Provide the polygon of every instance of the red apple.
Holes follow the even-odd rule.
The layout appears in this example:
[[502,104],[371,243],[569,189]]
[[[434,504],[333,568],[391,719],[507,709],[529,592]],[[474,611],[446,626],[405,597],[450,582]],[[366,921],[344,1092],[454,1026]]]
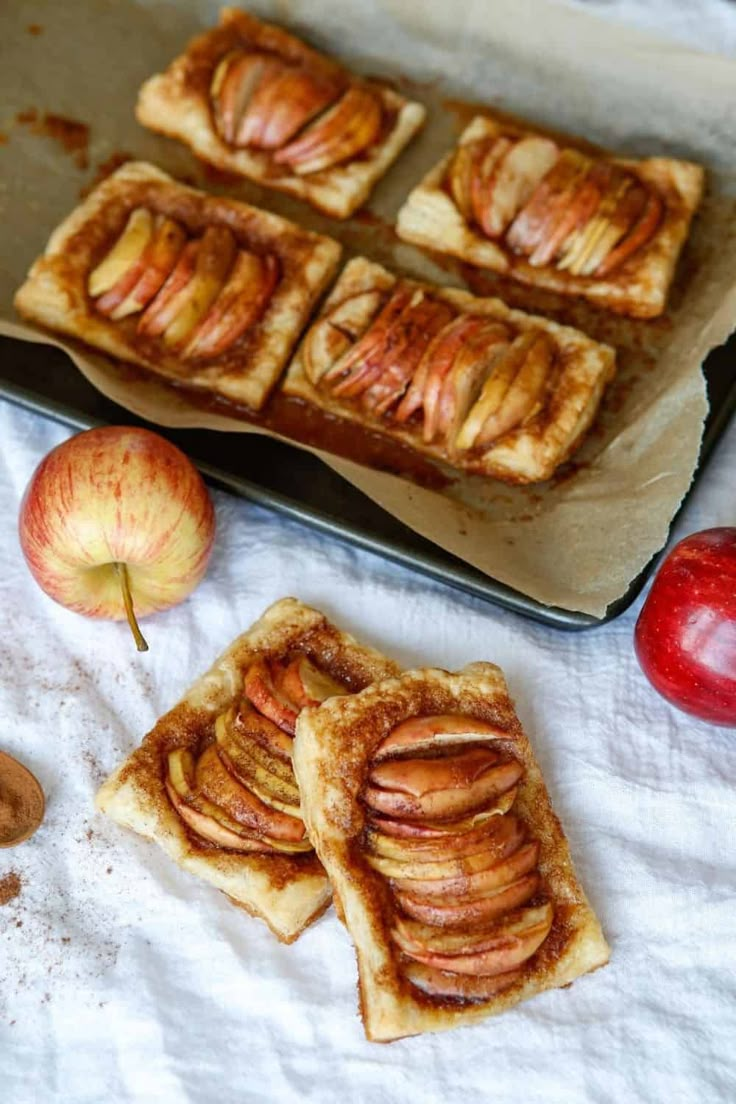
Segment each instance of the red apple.
[[38,466],[28,486],[20,509],[19,532],[22,550],[34,579],[51,598],[68,608],[91,617],[129,621],[140,651],[147,648],[134,618],[180,603],[203,577],[214,541],[215,521],[212,503],[201,477],[187,457],[171,443],[147,430],[130,427],[102,427],[82,433],[57,446]]
[[725,527],[706,530],[690,535],[676,545],[661,566],[640,614],[635,631],[635,649],[642,669],[654,687],[675,706],[711,723],[736,726],[736,528]]

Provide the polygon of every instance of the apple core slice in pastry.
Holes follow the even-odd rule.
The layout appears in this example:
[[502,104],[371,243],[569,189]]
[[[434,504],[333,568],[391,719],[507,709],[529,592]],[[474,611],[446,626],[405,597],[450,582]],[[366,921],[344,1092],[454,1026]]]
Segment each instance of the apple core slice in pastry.
[[97,794],[97,807],[122,824],[157,842],[178,865],[225,892],[235,903],[264,920],[279,938],[289,943],[328,906],[331,888],[306,832],[298,787],[292,766],[293,738],[281,712],[275,721],[260,710],[268,701],[252,674],[267,671],[266,691],[297,716],[302,705],[288,696],[290,686],[316,703],[335,693],[350,694],[397,670],[396,665],[333,626],[321,613],[292,599],[284,599],[270,608],[251,629],[239,637],[173,709],[159,720],[138,749],[113,773]]
[[[457,673],[425,668],[378,682],[353,696],[331,699],[299,714],[293,758],[308,832],[332,882],[337,908],[356,945],[361,1013],[368,1039],[379,1041],[454,1027],[500,1012],[546,989],[561,987],[607,962],[608,948],[596,918],[575,875],[564,834],[552,809],[535,757],[519,723],[499,668],[478,662]],[[387,824],[423,829],[436,817],[431,835],[387,832]]]

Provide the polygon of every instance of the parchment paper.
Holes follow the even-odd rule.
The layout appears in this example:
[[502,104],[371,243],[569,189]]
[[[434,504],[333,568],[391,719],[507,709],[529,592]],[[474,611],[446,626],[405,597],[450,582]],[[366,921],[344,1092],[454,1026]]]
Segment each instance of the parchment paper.
[[[620,369],[594,432],[569,468],[548,485],[516,489],[478,478],[457,478],[441,493],[321,452],[317,455],[375,501],[426,537],[492,576],[548,604],[601,615],[666,539],[668,525],[690,483],[698,453],[707,401],[700,365],[709,350],[726,339],[736,321],[736,63],[664,43],[541,0],[477,0],[460,5],[416,0],[297,0],[249,5],[255,13],[282,23],[366,72],[390,77],[430,107],[430,124],[375,191],[370,207],[379,221],[338,223],[315,214],[304,204],[249,184],[218,183],[182,146],[143,131],[132,116],[137,89],[148,75],[163,68],[193,34],[217,21],[217,4],[210,2],[103,3],[99,0],[4,5],[0,14],[0,332],[33,340],[51,340],[17,322],[11,296],[52,229],[79,200],[80,191],[123,153],[150,160],[190,183],[253,201],[344,241],[347,256],[360,251],[394,268],[446,283],[462,283],[460,270],[449,271],[394,238],[388,228],[408,190],[447,148],[465,120],[446,100],[462,98],[487,102],[560,130],[569,130],[628,154],[664,153],[701,159],[709,168],[709,192],[681,262],[668,314],[654,323],[631,322],[493,279],[487,285],[515,305],[552,314],[618,346]],[[58,340],[94,385],[125,408],[161,425],[260,433],[237,419],[206,412],[156,380],[132,381],[127,369]],[[24,114],[32,109],[78,120],[89,127],[89,142],[70,152]]]

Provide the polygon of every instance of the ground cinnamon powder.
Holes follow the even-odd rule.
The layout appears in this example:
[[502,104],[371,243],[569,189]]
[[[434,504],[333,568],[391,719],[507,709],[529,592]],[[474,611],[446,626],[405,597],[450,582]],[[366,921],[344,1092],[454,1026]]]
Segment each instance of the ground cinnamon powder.
[[0,878],[0,906],[6,905],[20,894],[22,886],[22,882],[20,877],[14,870]]
[[36,782],[23,766],[9,756],[0,755],[0,845],[9,844],[25,834],[29,828],[35,827],[43,817],[44,800]]

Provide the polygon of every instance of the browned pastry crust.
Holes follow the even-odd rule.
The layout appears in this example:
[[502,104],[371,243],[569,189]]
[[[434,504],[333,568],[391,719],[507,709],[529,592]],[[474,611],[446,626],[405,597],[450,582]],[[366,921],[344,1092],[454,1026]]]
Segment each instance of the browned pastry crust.
[[[222,8],[219,26],[195,38],[165,72],[151,77],[141,88],[136,111],[138,120],[147,127],[185,142],[197,156],[225,171],[235,173],[306,200],[321,211],[336,218],[346,218],[364,202],[375,185],[422,125],[426,112],[422,105],[407,100],[382,82],[360,80],[332,59],[307,46],[298,38],[237,8]],[[303,177],[278,164],[269,151],[250,147],[242,149],[225,142],[215,127],[209,89],[219,62],[232,51],[245,49],[263,52],[337,80],[342,86],[368,88],[380,99],[384,120],[377,141],[352,159]]]
[[292,942],[330,903],[330,885],[314,852],[299,855],[251,854],[223,850],[190,833],[168,799],[164,783],[166,755],[179,747],[198,751],[212,741],[216,717],[242,697],[244,674],[256,658],[278,658],[292,652],[303,653],[350,689],[361,689],[372,681],[396,672],[398,666],[333,626],[321,613],[290,597],[273,604],[249,630],[238,638],[172,709],[160,719],[142,743],[102,786],[96,798],[97,807],[121,824],[158,843],[178,865],[217,887],[252,915],[262,918],[281,941]]
[[[454,674],[432,668],[413,671],[374,684],[358,695],[329,701],[303,711],[296,726],[295,769],[302,794],[303,808],[310,837],[332,882],[336,907],[355,942],[359,973],[360,1009],[368,1039],[388,1042],[404,1036],[447,1029],[487,1017],[547,989],[563,986],[606,963],[610,954],[598,922],[575,875],[564,833],[553,811],[536,759],[519,723],[501,671],[494,664],[475,663]],[[515,984],[490,1000],[467,1003],[424,995],[402,976],[388,932],[394,907],[382,876],[368,864],[362,845],[367,813],[360,796],[375,749],[396,725],[411,717],[435,714],[461,714],[491,723],[507,733],[503,742],[525,768],[515,807],[541,846],[539,865],[544,894],[555,905],[552,929]]]
[[[156,373],[259,409],[273,389],[313,306],[337,266],[341,246],[332,239],[306,231],[288,221],[254,207],[222,197],[213,197],[178,183],[154,166],[139,162],[129,162],[105,180],[53,231],[44,254],[36,261],[15,297],[15,307],[23,317],[52,331],[69,334],[115,357],[140,365]],[[173,219],[192,236],[199,236],[209,227],[227,227],[241,248],[276,257],[280,277],[260,319],[219,355],[212,358],[186,359],[156,337],[147,337],[137,331],[139,314],[115,321],[99,312],[88,292],[88,277],[121,233],[132,210],[142,207]]]
[[336,305],[373,288],[385,295],[397,285],[398,277],[377,264],[359,256],[346,265],[321,310],[320,315],[298,348],[281,388],[288,394],[297,396],[329,412],[404,441],[413,448],[469,472],[492,476],[510,483],[527,483],[545,480],[573,453],[589,428],[597,412],[604,390],[615,373],[615,352],[611,347],[594,341],[577,330],[509,307],[497,298],[480,298],[454,288],[441,288],[406,280],[404,284],[429,292],[434,299],[449,305],[457,314],[480,315],[507,325],[512,332],[541,331],[550,337],[555,349],[555,374],[541,410],[482,449],[450,452],[443,441],[426,443],[416,418],[400,425],[390,413],[380,417],[368,412],[360,402],[335,397],[325,385],[315,386],[309,378],[305,364],[308,342],[320,319],[325,318]]
[[[665,209],[656,230],[647,242],[607,276],[577,276],[548,264],[532,266],[525,256],[516,254],[500,240],[492,240],[462,215],[447,183],[447,174],[456,151],[452,151],[436,165],[412,191],[398,214],[397,233],[405,240],[509,276],[525,284],[584,298],[615,312],[641,318],[651,318],[663,313],[677,261],[702,195],[705,172],[700,165],[687,161],[658,157],[637,160],[607,157],[601,160],[631,172],[662,199]],[[483,139],[504,136],[516,139],[538,133],[531,127],[523,129],[489,113],[475,117],[460,136],[457,149]],[[565,143],[575,149],[574,138]]]

